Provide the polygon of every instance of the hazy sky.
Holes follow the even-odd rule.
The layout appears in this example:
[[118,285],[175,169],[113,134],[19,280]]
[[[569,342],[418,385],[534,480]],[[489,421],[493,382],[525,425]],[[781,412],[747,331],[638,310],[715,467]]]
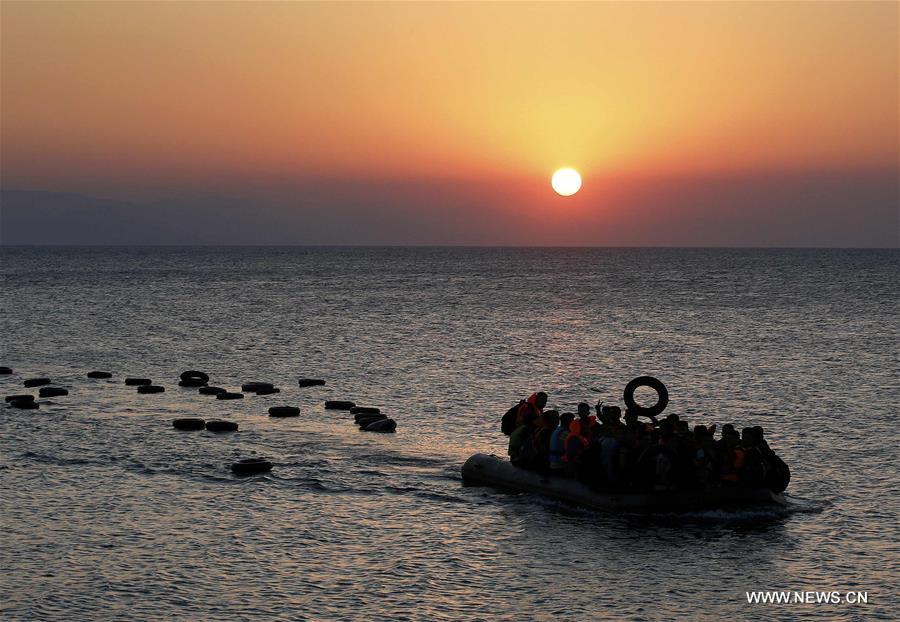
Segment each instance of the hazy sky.
[[[23,201],[21,191],[64,192],[120,202],[117,227],[127,229],[129,208],[214,218],[219,200],[223,215],[248,221],[247,242],[786,245],[896,245],[898,233],[898,158],[900,154],[900,4],[895,2],[625,3],[135,3],[3,2],[0,128],[1,240],[19,239],[38,208],[56,201],[69,220],[90,222],[89,204],[42,193]],[[560,166],[574,166],[585,176],[583,190],[572,198],[559,198],[549,187],[549,175]],[[43,225],[49,242],[70,230],[54,231],[52,221]],[[303,223],[314,217],[320,225],[313,236]]]

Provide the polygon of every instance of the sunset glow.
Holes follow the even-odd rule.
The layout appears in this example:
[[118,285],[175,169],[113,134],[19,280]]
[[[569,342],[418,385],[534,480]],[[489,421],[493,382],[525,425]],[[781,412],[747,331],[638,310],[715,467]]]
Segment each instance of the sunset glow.
[[[511,243],[539,229],[550,243],[621,243],[649,218],[671,218],[672,243],[686,244],[698,231],[686,209],[744,198],[751,187],[760,201],[777,191],[789,206],[821,176],[869,196],[890,187],[898,158],[898,7],[896,3],[218,3],[9,2],[2,5],[2,187],[66,193],[132,201],[181,200],[191,197],[229,197],[267,205],[285,217],[303,211],[296,201],[328,206],[339,232],[357,208],[379,223],[390,219],[377,204],[415,212],[415,240]],[[566,222],[545,222],[558,197],[547,191],[547,175],[563,162],[575,162],[593,192],[579,193]],[[726,217],[710,235],[759,230]],[[464,229],[463,206],[481,213],[479,230]],[[697,187],[712,193],[708,201],[697,200]],[[444,220],[454,213],[452,237]],[[870,220],[854,218],[849,228]]]

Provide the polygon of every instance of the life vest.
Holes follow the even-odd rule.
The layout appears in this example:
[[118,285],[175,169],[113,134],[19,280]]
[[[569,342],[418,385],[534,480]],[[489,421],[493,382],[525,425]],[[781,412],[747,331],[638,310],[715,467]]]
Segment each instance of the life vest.
[[[587,420],[587,430],[582,431],[580,418],[574,419],[570,424],[568,437],[566,438],[565,453],[563,460],[567,462],[576,459],[589,445],[592,430],[597,423],[595,416],[590,415]],[[577,440],[578,445],[574,444]]]
[[595,415],[589,415],[587,419],[587,430],[581,430],[581,418],[576,418],[571,422],[569,430],[570,434],[574,434],[581,437],[586,445],[594,428],[598,424]]
[[721,477],[721,480],[735,482],[739,481],[739,471],[744,465],[746,454],[745,450],[737,446],[726,455],[725,472]]
[[587,443],[585,439],[579,435],[572,433],[571,426],[565,442],[565,453],[562,459],[566,462],[572,462],[578,458],[584,451],[587,447]]
[[570,432],[560,425],[553,432],[550,439],[549,456],[549,461],[551,465],[561,465],[565,462],[566,452],[566,441]]
[[516,417],[516,427],[523,425],[525,413],[531,410],[535,415],[535,425],[540,427],[540,418],[542,414],[542,409],[536,406],[537,394],[533,393],[518,409]]

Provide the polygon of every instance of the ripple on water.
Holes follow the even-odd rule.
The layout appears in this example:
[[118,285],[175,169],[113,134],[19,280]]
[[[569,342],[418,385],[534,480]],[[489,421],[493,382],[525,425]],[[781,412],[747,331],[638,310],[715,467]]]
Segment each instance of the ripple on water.
[[[896,608],[897,502],[893,493],[897,456],[892,406],[897,389],[896,253],[851,251],[359,249],[0,249],[6,305],[0,318],[3,364],[60,382],[71,393],[28,413],[4,409],[0,422],[0,500],[5,534],[0,553],[0,611],[5,619],[233,619],[400,620],[719,619],[776,616],[744,604],[747,589],[869,589],[870,605],[848,614],[887,619]],[[788,511],[642,516],[609,515],[538,497],[462,486],[458,467],[475,450],[506,454],[496,420],[512,402],[538,388],[548,389],[552,406],[570,411],[580,400],[618,402],[624,382],[646,372],[665,379],[673,410],[695,421],[760,425],[793,468]],[[248,379],[265,378],[283,389],[275,400],[255,396],[226,403],[174,387],[183,369],[203,369],[220,386],[235,389]],[[346,413],[323,411],[323,400],[349,398],[381,408],[400,423],[396,436],[361,434]],[[170,420],[184,416],[236,421],[241,430],[228,435],[174,431]],[[228,470],[233,460],[264,455],[276,465],[270,474],[239,478]],[[120,382],[127,375],[144,375],[167,387],[166,394],[144,397]],[[846,609],[802,607],[788,612],[797,619],[846,615]],[[297,419],[275,422],[266,412],[276,402],[300,407]],[[296,387],[298,376],[326,377],[329,385],[313,390]],[[83,374],[93,368],[114,370],[115,381],[88,381]],[[22,392],[19,373],[0,379],[3,394]],[[542,305],[520,292],[540,292]]]

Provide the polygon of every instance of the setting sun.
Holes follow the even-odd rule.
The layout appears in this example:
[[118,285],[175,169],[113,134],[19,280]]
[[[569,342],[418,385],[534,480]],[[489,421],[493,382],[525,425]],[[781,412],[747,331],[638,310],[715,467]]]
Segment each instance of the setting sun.
[[[896,599],[900,560],[895,479],[869,475],[897,450],[898,323],[900,236],[900,1],[498,2],[0,0],[0,300],[0,484],[3,545],[0,620],[107,620],[126,608],[137,620],[242,619],[472,619],[478,612],[520,610],[528,618],[722,619],[807,616],[887,619]],[[628,580],[599,596],[593,583],[560,579],[573,558],[607,584],[640,568],[656,568],[669,579],[665,593]],[[836,404],[865,405],[848,452],[846,426],[825,424],[815,415]],[[436,414],[452,413],[452,425],[434,425]]]
[[582,184],[581,176],[577,171],[571,168],[561,168],[554,173],[551,180],[551,184],[554,190],[561,196],[571,196],[578,192]]

